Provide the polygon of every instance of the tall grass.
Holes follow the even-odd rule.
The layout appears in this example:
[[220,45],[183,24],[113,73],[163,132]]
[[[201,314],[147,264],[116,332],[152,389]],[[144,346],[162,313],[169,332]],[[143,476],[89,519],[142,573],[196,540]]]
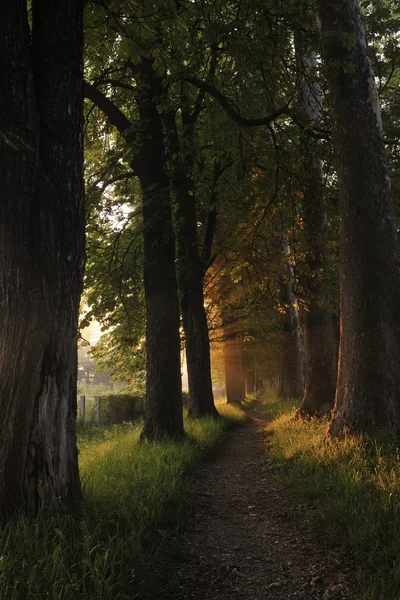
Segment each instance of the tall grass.
[[293,402],[279,402],[271,393],[263,405],[267,415],[272,419],[266,430],[266,438],[270,453],[280,476],[291,492],[319,509],[312,513],[333,540],[351,549],[358,565],[361,589],[360,600],[400,600],[400,471],[399,440],[391,432],[382,432],[375,437],[361,436],[349,436],[339,442],[326,439],[327,421],[304,422],[292,419],[296,408]]
[[185,483],[185,473],[220,440],[227,428],[245,419],[243,412],[226,405],[220,405],[219,410],[225,417],[221,420],[203,419],[199,421],[185,420],[188,441],[181,443],[163,442],[155,444],[138,444],[139,427],[128,424],[105,427],[81,427],[79,431],[80,466],[85,500],[83,516],[79,521],[67,514],[50,517],[43,515],[34,521],[22,517],[13,519],[0,535],[0,598],[7,600],[37,599],[80,600],[124,600],[150,597],[154,591],[149,583],[157,569],[159,555],[172,531],[177,526]]

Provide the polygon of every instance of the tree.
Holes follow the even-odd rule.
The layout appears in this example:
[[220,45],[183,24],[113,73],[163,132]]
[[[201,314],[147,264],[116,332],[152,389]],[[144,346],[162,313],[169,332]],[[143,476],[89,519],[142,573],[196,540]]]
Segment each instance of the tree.
[[[163,65],[168,61],[168,66],[171,71],[189,61],[187,45],[182,48],[181,37],[191,34],[194,45],[205,46],[196,39],[197,31],[190,28],[192,10],[184,11],[187,22],[180,20],[178,6],[173,9],[173,2],[168,8],[160,3],[159,10],[151,27],[150,37],[146,42],[140,41],[141,58],[133,57],[130,39],[121,23],[115,23],[124,39],[115,41],[111,53],[117,57],[113,66],[107,65],[99,75],[97,68],[94,76],[95,86],[87,86],[87,95],[106,111],[112,122],[116,123],[139,160],[129,162],[131,167],[142,182],[143,158],[143,146],[151,134],[144,131],[140,105],[144,90],[153,91],[155,108],[158,115],[152,120],[162,118],[169,145],[168,162],[169,171],[164,167],[160,173],[165,184],[163,191],[170,189],[176,208],[175,226],[177,242],[178,274],[182,319],[185,337],[190,393],[190,411],[193,416],[217,415],[213,399],[210,370],[209,342],[203,294],[203,278],[211,256],[213,232],[216,220],[216,209],[206,210],[211,217],[203,220],[207,223],[200,229],[198,220],[199,204],[197,197],[194,163],[197,158],[194,142],[196,122],[203,107],[204,93],[195,95],[179,92],[180,83],[173,83],[173,78],[166,75]],[[114,119],[117,106],[127,113],[133,105],[139,113],[140,128],[134,119],[127,120],[121,113]],[[209,206],[215,205],[215,189],[220,170],[217,162],[211,188]],[[145,61],[151,63],[151,78],[145,86],[140,72]],[[207,44],[200,53],[192,51],[199,63],[199,57],[205,55],[204,61],[206,65],[210,54]],[[100,85],[107,85],[114,97],[112,101],[98,90]],[[123,61],[116,48],[121,48],[126,41],[129,61],[125,54]],[[180,36],[175,38],[174,23],[180,24]],[[164,25],[167,31],[166,42],[160,36]],[[157,367],[148,363],[147,376]],[[168,227],[168,221],[161,219],[160,226]],[[172,395],[167,389],[159,398]],[[162,399],[162,405],[167,413],[171,413]],[[158,151],[164,145],[161,137]],[[169,304],[165,304],[163,311],[168,310]],[[160,89],[155,91],[154,81]],[[147,253],[145,243],[145,266]],[[149,35],[148,26],[143,26]],[[146,239],[146,224],[143,232]],[[186,55],[181,57],[184,48]],[[160,360],[160,366],[166,360]],[[163,269],[164,278],[167,272]]]
[[169,144],[171,189],[174,193],[176,204],[176,226],[178,269],[178,276],[180,303],[185,340],[186,359],[190,397],[189,402],[189,412],[192,417],[219,416],[214,403],[211,378],[210,348],[206,310],[204,304],[203,279],[209,265],[217,216],[216,205],[216,187],[220,172],[220,165],[215,161],[213,181],[211,189],[206,232],[203,245],[199,241],[196,199],[195,172],[195,143],[194,129],[202,107],[202,96],[200,92],[192,110],[188,104],[188,98],[182,99],[181,116],[181,135],[179,135],[176,111],[170,111],[164,118]]
[[129,120],[118,106],[94,85],[84,84],[85,95],[103,111],[111,124],[116,126],[128,146],[130,153],[130,167],[140,182],[142,197],[144,271],[144,283],[146,310],[146,404],[145,419],[142,437],[151,440],[160,439],[166,436],[183,437],[182,399],[180,365],[179,304],[175,268],[175,239],[172,222],[170,187],[162,121],[158,106],[164,96],[162,77],[157,74],[153,59],[142,56],[137,65],[128,64],[127,71],[135,80],[136,87],[125,83],[131,98],[134,90],[138,120]]
[[299,319],[296,300],[291,282],[286,280],[279,279],[280,297],[280,304],[284,312],[282,322],[282,339],[280,363],[279,367],[278,394],[280,398],[298,398],[302,396],[304,387],[301,355]]
[[157,106],[163,94],[162,80],[155,72],[152,59],[142,58],[139,65],[138,89],[137,102],[143,133],[140,164],[136,168],[141,183],[143,204],[144,272],[144,282],[146,301],[146,404],[144,426],[141,436],[147,439],[158,439],[167,436],[183,437],[182,400],[180,364],[179,304],[175,267],[175,240],[172,223],[169,181],[163,135],[162,121]]
[[335,0],[329,3],[318,0],[317,4],[322,36],[322,51],[329,88],[340,197],[341,231],[340,297],[341,328],[337,387],[334,414],[330,429],[330,436],[339,436],[348,431],[370,431],[384,426],[400,431],[400,365],[399,296],[400,282],[398,244],[392,195],[383,139],[383,132],[376,86],[371,66],[358,0]]
[[[321,140],[310,137],[306,133],[302,133],[301,146],[303,158],[302,195],[302,210],[306,240],[305,259],[305,273],[302,278],[306,309],[304,315],[304,327],[305,383],[304,396],[298,414],[307,417],[321,415],[331,410],[334,402],[336,378],[336,361],[337,349],[326,284],[326,224],[325,190],[321,152]],[[301,48],[297,48],[303,78],[300,89],[299,114],[308,127],[315,128],[321,116],[322,108],[321,90],[317,78],[317,60],[315,52],[309,50],[304,58]]]
[[84,263],[84,225],[85,215],[82,172],[82,86],[83,0],[67,0],[61,4],[48,0],[32,0],[32,32],[29,28],[26,0],[4,0],[0,7],[0,89],[2,107],[0,113],[1,194],[0,223],[0,297],[2,308],[0,327],[0,404],[2,417],[0,428],[0,518],[3,522],[18,510],[36,512],[41,508],[64,503],[76,511],[81,500],[75,433],[77,365],[77,324]]
[[233,315],[226,315],[222,317],[223,343],[223,350],[225,370],[225,382],[227,401],[228,404],[239,404],[243,402],[245,398],[245,379],[243,369],[243,352],[240,325]]

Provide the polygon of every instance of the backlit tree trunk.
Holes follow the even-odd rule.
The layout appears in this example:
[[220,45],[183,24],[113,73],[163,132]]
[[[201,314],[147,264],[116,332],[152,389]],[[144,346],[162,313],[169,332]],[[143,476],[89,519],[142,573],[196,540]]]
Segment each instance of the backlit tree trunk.
[[26,0],[4,0],[0,6],[0,196],[0,299],[2,311],[0,327],[0,518],[3,522],[18,510],[27,510],[34,513],[41,508],[66,504],[73,510],[79,509],[80,493],[75,431],[77,366],[77,324],[84,263],[84,218],[82,132],[82,92],[83,0],[66,0],[60,5],[50,0],[33,0],[33,32],[29,31]]
[[322,35],[323,53],[329,87],[340,196],[341,233],[340,298],[341,324],[338,376],[334,414],[329,435],[338,436],[347,431],[369,431],[381,427],[389,427],[400,432],[400,396],[399,297],[400,285],[398,245],[390,182],[384,147],[379,102],[361,18],[359,0],[317,0]]
[[[304,314],[304,351],[305,357],[304,382],[305,386],[303,400],[298,414],[302,416],[321,415],[333,409],[336,380],[336,364],[337,350],[334,334],[332,316],[328,308],[328,297],[324,284],[325,261],[324,256],[326,217],[322,160],[319,156],[320,141],[303,133],[302,150],[304,168],[303,173],[304,185],[302,203],[306,245],[306,264],[307,272],[303,280],[303,286],[306,293],[307,309]],[[304,67],[309,67],[304,80],[301,92],[300,112],[308,126],[313,126],[321,116],[321,95],[319,86],[315,79],[316,75],[316,55],[312,53],[311,58],[304,60]]]
[[185,340],[185,345],[189,390],[189,415],[196,418],[207,416],[217,417],[218,413],[215,407],[212,388],[209,339],[207,317],[204,305],[203,280],[205,269],[200,257],[197,229],[195,186],[192,176],[193,164],[193,140],[192,131],[194,123],[189,112],[183,109],[183,123],[182,142],[180,142],[175,120],[175,114],[166,115],[165,122],[168,132],[171,159],[170,164],[173,187],[176,199],[176,229],[178,260],[178,275],[180,302]]
[[223,350],[225,370],[225,379],[227,403],[232,404],[239,404],[245,400],[245,383],[242,360],[242,347],[237,320],[226,316],[223,321],[223,334],[224,338],[223,345]]

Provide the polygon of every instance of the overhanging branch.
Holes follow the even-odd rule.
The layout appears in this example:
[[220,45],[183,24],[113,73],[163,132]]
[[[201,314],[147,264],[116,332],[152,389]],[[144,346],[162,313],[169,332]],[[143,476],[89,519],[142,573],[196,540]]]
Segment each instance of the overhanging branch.
[[194,77],[185,77],[184,79],[201,90],[205,91],[215,98],[231,119],[240,125],[253,127],[256,126],[268,125],[281,115],[285,114],[289,114],[289,103],[277,109],[273,110],[270,114],[260,118],[252,118],[242,117],[235,109],[229,99],[211,84]]
[[309,136],[315,139],[319,139],[330,140],[330,132],[322,129],[312,128],[304,126],[290,108],[290,102],[277,109],[274,110],[269,114],[264,117],[256,118],[249,118],[241,116],[235,109],[231,101],[214,86],[207,82],[194,77],[184,77],[185,80],[201,90],[208,93],[216,99],[226,113],[232,120],[240,125],[251,127],[269,125],[281,115],[288,115],[294,123],[298,126]]
[[132,130],[132,123],[122,112],[106,95],[93,85],[84,82],[83,86],[84,96],[92,101],[107,117],[110,123],[115,126],[123,137],[130,143],[133,141],[134,137]]

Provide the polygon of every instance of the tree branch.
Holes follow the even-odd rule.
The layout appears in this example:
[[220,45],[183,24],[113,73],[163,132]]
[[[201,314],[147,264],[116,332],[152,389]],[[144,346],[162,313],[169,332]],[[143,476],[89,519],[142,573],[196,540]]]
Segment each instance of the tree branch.
[[206,91],[215,98],[231,119],[240,125],[253,127],[271,124],[275,119],[284,114],[288,115],[295,124],[303,129],[307,135],[315,139],[319,139],[330,140],[330,132],[322,129],[311,128],[303,127],[296,115],[289,108],[290,102],[273,111],[264,117],[256,118],[252,118],[242,117],[235,109],[231,101],[215,87],[207,82],[194,77],[184,77],[185,80],[201,90]]
[[110,78],[104,78],[96,80],[96,87],[100,85],[111,85],[115,87],[119,87],[126,90],[133,92],[137,92],[137,88],[134,86],[123,82],[119,80],[117,80]]
[[209,83],[194,77],[185,77],[184,79],[196,87],[207,92],[215,98],[231,119],[240,125],[253,127],[256,126],[268,125],[278,117],[283,114],[289,114],[289,103],[273,111],[267,116],[260,118],[250,118],[242,117],[234,108],[231,101],[215,87]]
[[201,261],[203,269],[203,277],[210,267],[213,261],[211,257],[214,238],[217,225],[218,214],[217,207],[218,193],[216,188],[219,180],[224,171],[234,164],[232,160],[222,167],[219,161],[215,160],[213,168],[213,176],[212,189],[209,202],[209,209],[207,226],[204,238]]
[[[206,91],[204,88],[200,88],[200,90],[196,99],[194,109],[191,116],[192,122],[193,124],[196,123],[199,116],[203,108],[204,98]],[[217,55],[218,47],[215,43],[212,48],[211,56],[210,67],[208,75],[208,78],[212,78],[215,74],[216,69],[217,65],[217,61],[218,53]]]
[[[102,194],[105,190],[105,189],[111,185],[120,181],[130,179],[136,176],[136,172],[134,171],[128,171],[130,172],[125,172],[106,181],[102,183],[104,184],[100,187],[100,193]],[[94,182],[93,187],[97,187],[97,185],[102,181],[100,180],[96,180],[98,181]]]
[[84,96],[92,101],[107,117],[110,123],[115,126],[123,137],[130,143],[135,139],[132,130],[132,123],[112,101],[102,92],[92,85],[85,82],[83,83]]

